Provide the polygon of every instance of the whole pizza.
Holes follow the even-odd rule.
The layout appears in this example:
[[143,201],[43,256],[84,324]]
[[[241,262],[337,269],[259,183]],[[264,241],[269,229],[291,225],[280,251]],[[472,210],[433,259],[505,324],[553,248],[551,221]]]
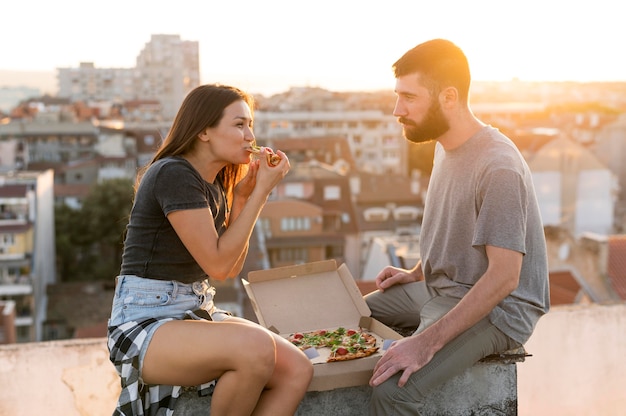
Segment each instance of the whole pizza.
[[333,330],[319,330],[307,332],[300,332],[292,334],[287,339],[303,351],[312,348],[318,349],[325,348],[330,349],[330,354],[326,361],[331,362],[352,360],[369,356],[377,352],[379,348],[375,336],[366,332],[361,329],[348,329],[341,327]]

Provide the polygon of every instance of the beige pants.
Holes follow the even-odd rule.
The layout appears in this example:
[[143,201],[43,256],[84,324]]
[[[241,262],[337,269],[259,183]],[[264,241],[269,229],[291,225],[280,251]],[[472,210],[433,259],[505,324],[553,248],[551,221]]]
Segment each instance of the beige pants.
[[[442,383],[467,369],[486,356],[521,346],[517,342],[509,338],[485,318],[453,340],[437,353],[428,364],[412,375],[404,387],[398,387],[400,372],[382,384],[374,388],[370,403],[370,416],[413,416],[420,415],[421,409],[428,399],[428,392]],[[416,333],[420,332],[443,316],[458,303],[458,299],[429,295],[425,283],[420,282],[394,286],[382,292],[376,291],[364,297],[372,313],[372,316],[388,326],[402,328],[417,328]]]

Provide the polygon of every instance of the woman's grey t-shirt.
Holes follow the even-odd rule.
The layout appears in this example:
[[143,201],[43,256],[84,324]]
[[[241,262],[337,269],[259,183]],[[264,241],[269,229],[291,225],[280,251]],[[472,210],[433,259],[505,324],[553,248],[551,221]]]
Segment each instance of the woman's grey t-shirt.
[[530,170],[515,145],[495,128],[486,126],[461,146],[447,152],[437,143],[432,174],[427,195],[420,239],[420,248],[424,275],[430,290],[441,295],[462,298],[485,272],[488,265],[485,246],[489,245],[517,251],[524,254],[518,287],[490,313],[489,320],[508,336],[521,343],[526,342],[539,318],[549,310],[548,266],[544,232]]
[[206,279],[207,275],[197,263],[183,244],[168,220],[167,215],[173,211],[192,209],[207,209],[211,211],[217,232],[221,235],[225,229],[227,205],[222,185],[218,180],[215,184],[207,183],[187,160],[181,157],[167,157],[152,164],[144,174],[136,193],[127,228],[120,275],[135,275],[147,278],[162,280],[176,280],[185,283]]

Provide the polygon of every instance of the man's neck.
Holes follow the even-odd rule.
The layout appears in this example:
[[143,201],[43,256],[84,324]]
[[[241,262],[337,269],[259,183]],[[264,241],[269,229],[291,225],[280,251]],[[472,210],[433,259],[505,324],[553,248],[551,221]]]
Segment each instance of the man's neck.
[[462,145],[484,127],[486,125],[474,116],[470,111],[462,116],[450,121],[450,128],[444,135],[440,136],[437,140],[443,147],[445,150],[450,151]]

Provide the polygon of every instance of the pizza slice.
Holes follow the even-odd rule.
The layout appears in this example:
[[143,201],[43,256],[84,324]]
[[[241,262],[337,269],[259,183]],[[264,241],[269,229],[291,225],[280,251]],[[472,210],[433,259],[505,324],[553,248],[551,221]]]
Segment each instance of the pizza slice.
[[[275,166],[279,164],[281,160],[281,157],[273,152],[273,150],[267,147],[266,146],[267,156],[267,163],[271,166]],[[261,152],[261,147],[256,145],[251,145],[249,149],[248,150],[252,153],[258,156]]]

